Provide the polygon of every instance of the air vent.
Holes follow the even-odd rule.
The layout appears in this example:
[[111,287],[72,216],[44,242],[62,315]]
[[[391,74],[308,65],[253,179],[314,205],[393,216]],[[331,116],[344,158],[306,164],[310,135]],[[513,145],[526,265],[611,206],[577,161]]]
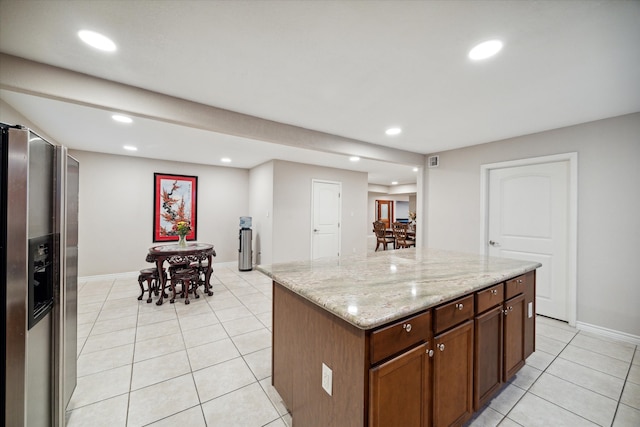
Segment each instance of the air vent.
[[437,155],[433,156],[429,156],[428,159],[428,167],[431,168],[435,168],[439,166],[439,156]]

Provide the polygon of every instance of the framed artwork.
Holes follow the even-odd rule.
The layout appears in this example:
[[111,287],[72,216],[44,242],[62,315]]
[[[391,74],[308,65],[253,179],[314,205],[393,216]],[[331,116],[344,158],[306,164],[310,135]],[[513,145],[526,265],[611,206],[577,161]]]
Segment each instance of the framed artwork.
[[178,223],[184,221],[188,223],[191,229],[186,236],[186,240],[196,240],[197,236],[197,176],[191,176],[154,173],[154,197],[153,220],[153,242],[179,241],[179,237],[176,231]]

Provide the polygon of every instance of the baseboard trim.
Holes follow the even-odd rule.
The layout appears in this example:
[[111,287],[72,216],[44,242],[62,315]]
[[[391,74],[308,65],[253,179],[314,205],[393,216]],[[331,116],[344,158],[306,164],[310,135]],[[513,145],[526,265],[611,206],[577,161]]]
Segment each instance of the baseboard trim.
[[576,328],[583,331],[592,333],[604,336],[621,341],[627,342],[636,345],[640,345],[640,336],[635,335],[627,333],[606,328],[599,326],[577,321],[576,324]]
[[91,282],[102,281],[115,280],[121,278],[136,278],[140,274],[139,271],[134,271],[130,272],[126,272],[110,274],[78,277],[78,282]]

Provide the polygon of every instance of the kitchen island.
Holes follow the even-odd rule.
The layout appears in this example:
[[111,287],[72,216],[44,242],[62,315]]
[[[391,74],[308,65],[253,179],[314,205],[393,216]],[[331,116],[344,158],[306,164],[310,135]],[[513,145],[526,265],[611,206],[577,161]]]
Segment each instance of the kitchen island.
[[524,363],[525,358],[535,349],[535,271],[539,263],[420,248],[380,252],[359,256],[258,266],[259,270],[273,278],[273,314],[272,381],[292,415],[294,426],[375,426],[404,425],[429,426],[460,425],[470,418]]

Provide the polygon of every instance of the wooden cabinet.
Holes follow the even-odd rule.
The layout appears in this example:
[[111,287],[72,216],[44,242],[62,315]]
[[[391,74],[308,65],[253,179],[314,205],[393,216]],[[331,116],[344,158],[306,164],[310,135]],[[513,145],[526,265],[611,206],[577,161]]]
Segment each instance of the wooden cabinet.
[[503,305],[501,301],[497,305],[482,314],[475,317],[475,347],[474,370],[474,409],[477,411],[498,391],[502,384],[503,376],[502,359],[503,361]]
[[[475,347],[476,355],[474,361],[474,409],[479,410],[500,388],[503,383],[508,381],[525,363],[526,357],[534,350],[535,305],[532,301],[532,316],[528,317],[528,309],[527,298],[531,300],[535,298],[535,289],[531,290],[536,280],[528,274],[519,276],[499,285],[476,293],[476,299],[478,308],[475,320]],[[502,302],[503,288],[506,301]]]
[[462,322],[473,318],[474,312],[474,295],[468,295],[470,296],[463,297],[435,308],[434,313],[435,318],[434,325],[435,333],[438,334]]
[[428,427],[431,416],[430,410],[431,359],[429,352],[428,344],[424,343],[370,370],[370,401],[369,426],[374,427],[402,426],[407,427]]
[[504,347],[503,370],[503,381],[506,382],[525,364],[525,343],[524,345],[525,337],[524,331],[525,327],[525,297],[523,293],[506,301],[504,305]]
[[502,386],[503,372],[502,364],[503,358],[503,318],[504,284],[500,283],[476,293],[476,315],[474,324],[475,328],[475,334],[474,383],[474,410],[479,410],[493,395]]
[[371,364],[374,365],[386,358],[403,351],[417,344],[429,341],[433,335],[432,329],[431,312],[425,312],[377,330],[371,334],[370,354]]
[[[535,271],[461,296],[454,300],[427,307],[423,312],[367,330],[356,327],[315,304],[274,282],[273,313],[272,381],[292,415],[295,426],[320,425],[338,425],[346,427],[382,427],[393,426],[440,427],[461,426],[497,392],[501,386],[523,366],[526,356],[535,349]],[[333,386],[330,395],[322,388],[322,364],[332,369]],[[529,318],[529,303],[533,314]]]
[[[431,417],[430,407],[431,395],[431,359],[433,355],[432,344],[432,331],[431,312],[425,312],[375,331],[371,334],[370,347],[370,355],[372,367],[369,372],[369,427],[384,427],[394,425],[428,427]],[[390,357],[390,360],[382,361]]]
[[435,308],[434,313],[434,328],[436,335],[434,339],[433,382],[433,427],[449,426],[453,424],[461,424],[470,418],[473,412],[473,348],[474,342],[473,335],[474,295],[472,294]]
[[441,427],[454,425],[460,425],[472,417],[473,411],[473,326],[473,320],[468,320],[460,325],[435,337],[434,341],[435,345],[433,363],[433,427]]

